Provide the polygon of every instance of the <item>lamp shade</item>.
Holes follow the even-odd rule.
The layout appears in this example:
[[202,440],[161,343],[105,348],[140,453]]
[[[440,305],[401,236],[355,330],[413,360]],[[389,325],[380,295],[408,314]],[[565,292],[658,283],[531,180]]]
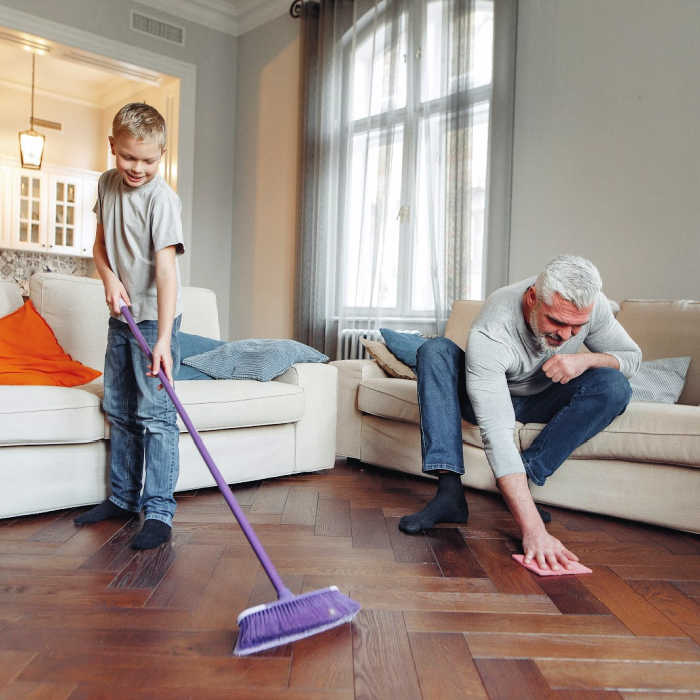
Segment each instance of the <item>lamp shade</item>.
[[42,164],[45,136],[32,129],[19,132],[21,164],[22,168],[36,169],[40,169]]

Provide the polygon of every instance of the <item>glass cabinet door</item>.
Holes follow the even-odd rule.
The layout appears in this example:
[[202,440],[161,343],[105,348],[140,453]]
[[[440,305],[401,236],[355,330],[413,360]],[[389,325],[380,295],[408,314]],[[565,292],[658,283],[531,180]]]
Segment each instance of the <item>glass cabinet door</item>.
[[52,225],[53,233],[52,246],[72,248],[77,246],[77,235],[76,226],[78,222],[78,183],[53,177],[54,198],[52,207],[53,221]]
[[42,208],[41,203],[42,199],[43,177],[25,173],[21,173],[19,184],[19,207],[18,228],[16,232],[17,243],[24,244],[28,247],[41,247],[42,242]]

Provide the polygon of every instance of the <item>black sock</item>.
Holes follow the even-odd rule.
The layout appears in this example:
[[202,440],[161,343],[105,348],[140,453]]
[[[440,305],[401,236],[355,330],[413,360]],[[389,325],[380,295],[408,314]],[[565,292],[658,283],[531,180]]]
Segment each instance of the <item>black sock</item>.
[[546,524],[550,522],[552,518],[550,512],[544,509],[537,505],[536,506],[537,510],[543,522]]
[[436,496],[427,504],[425,508],[417,513],[402,517],[399,523],[399,529],[408,534],[415,534],[433,527],[436,523],[443,522],[466,523],[468,518],[468,508],[459,474],[452,472],[439,474],[438,490]]
[[110,500],[106,500],[88,511],[74,518],[74,523],[77,525],[91,524],[108,519],[116,518],[127,519],[134,516],[135,514],[114,504]]
[[130,544],[130,548],[139,550],[150,549],[157,547],[170,539],[172,530],[170,526],[160,520],[152,519],[146,519],[141,531],[133,538]]

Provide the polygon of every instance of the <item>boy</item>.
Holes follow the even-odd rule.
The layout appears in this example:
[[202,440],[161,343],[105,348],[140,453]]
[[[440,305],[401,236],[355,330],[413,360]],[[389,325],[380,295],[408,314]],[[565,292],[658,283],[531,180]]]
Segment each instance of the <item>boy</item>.
[[[158,173],[159,164],[166,147],[166,126],[163,118],[154,108],[142,103],[131,103],[121,108],[114,118],[109,143],[116,160],[116,168],[103,173],[98,183],[98,196],[94,210],[97,216],[97,230],[93,253],[96,267],[104,285],[106,301],[110,314],[104,377],[105,392],[103,406],[110,423],[110,465],[111,497],[75,519],[75,524],[82,525],[112,518],[129,518],[143,509],[145,516],[143,528],[130,543],[133,549],[151,549],[169,540],[176,503],[173,494],[179,472],[178,431],[175,407],[155,378],[161,367],[170,382],[179,364],[179,347],[177,337],[181,316],[180,281],[176,255],[184,253],[180,199]],[[153,351],[153,361],[149,363],[126,324],[120,317],[120,306],[126,303]]]

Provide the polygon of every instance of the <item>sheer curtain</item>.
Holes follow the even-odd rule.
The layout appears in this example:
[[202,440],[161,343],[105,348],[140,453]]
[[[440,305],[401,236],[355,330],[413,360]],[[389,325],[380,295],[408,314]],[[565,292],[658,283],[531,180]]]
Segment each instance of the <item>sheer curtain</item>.
[[[503,283],[503,263],[487,264],[487,255],[503,257],[508,215],[494,222],[488,209],[509,207],[509,157],[512,128],[512,70],[506,71],[505,106],[499,107],[503,139],[495,143],[494,27],[505,33],[505,62],[513,64],[515,3],[507,0],[324,0],[320,3],[305,1],[302,7],[305,103],[296,326],[297,338],[338,358],[347,353],[345,337],[384,326],[440,335],[454,299],[483,297],[486,290]],[[499,20],[499,4],[507,6],[507,21]],[[486,223],[493,223],[502,230],[492,233]]]

